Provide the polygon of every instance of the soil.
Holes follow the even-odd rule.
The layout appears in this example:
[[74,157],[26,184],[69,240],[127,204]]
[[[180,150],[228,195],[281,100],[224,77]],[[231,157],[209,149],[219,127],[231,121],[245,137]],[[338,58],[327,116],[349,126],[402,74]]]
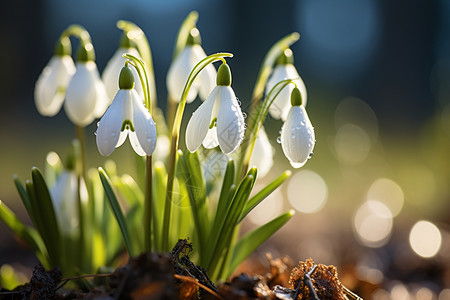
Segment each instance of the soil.
[[[63,278],[59,269],[47,270],[39,263],[34,269],[31,279],[28,283],[11,291],[0,289],[0,300],[31,299],[100,299],[105,300],[126,299],[240,299],[358,299],[358,297],[343,286],[339,280],[335,266],[317,265],[310,259],[304,262],[300,262],[292,270],[287,259],[273,259],[268,255],[269,270],[266,274],[249,276],[245,272],[233,277],[230,281],[216,285],[211,281],[203,268],[194,264],[189,258],[189,254],[192,250],[191,244],[186,240],[180,240],[174,248],[171,253],[144,253],[130,260],[123,266],[118,268],[111,273],[69,278]],[[67,289],[67,282],[76,283],[77,289]]]

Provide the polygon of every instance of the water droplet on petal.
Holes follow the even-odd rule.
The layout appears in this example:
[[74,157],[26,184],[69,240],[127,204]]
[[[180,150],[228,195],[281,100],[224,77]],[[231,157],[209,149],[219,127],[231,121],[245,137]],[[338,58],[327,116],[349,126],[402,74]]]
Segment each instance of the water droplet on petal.
[[305,122],[303,121],[302,121],[299,123],[303,126],[305,126]]
[[312,156],[314,155],[312,151],[310,154],[309,152],[308,159],[311,159],[309,158],[314,157]]
[[278,136],[276,140],[278,144],[281,144],[281,136]]
[[97,123],[97,128],[100,124],[100,121],[98,122]]
[[152,139],[151,138],[147,138],[147,142],[150,143],[151,143]]
[[97,136],[97,129],[94,133],[95,136]]
[[247,114],[244,112],[243,111],[242,115],[244,119],[247,118]]

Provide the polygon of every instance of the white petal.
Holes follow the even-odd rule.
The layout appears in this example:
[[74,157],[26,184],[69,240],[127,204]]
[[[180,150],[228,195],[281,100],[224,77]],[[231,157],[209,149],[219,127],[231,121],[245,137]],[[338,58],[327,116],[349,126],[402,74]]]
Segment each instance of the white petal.
[[130,130],[126,129],[122,131],[121,131],[119,135],[119,138],[115,146],[117,148],[121,146],[125,141],[128,135],[129,131]]
[[[268,81],[266,87],[266,94],[268,94],[273,87],[278,83],[283,80],[290,79],[295,79],[294,81],[299,89],[302,95],[302,102],[304,106],[306,106],[307,98],[306,88],[303,82],[295,68],[291,63],[286,65],[279,65],[275,67],[271,77]],[[285,120],[291,106],[290,99],[291,93],[294,87],[291,83],[283,89],[279,94],[270,107],[269,112],[273,118]]]
[[129,131],[128,135],[130,140],[132,147],[136,153],[140,156],[145,156],[146,154],[140,143],[136,134],[136,132]]
[[[196,64],[195,57],[191,46],[186,46],[182,51],[176,58],[171,65],[168,71],[166,82],[169,94],[172,99],[178,103],[180,101],[183,90],[186,82],[190,73]],[[195,80],[190,89],[187,99],[187,103],[192,102],[196,98],[197,94],[199,81]]]
[[[101,155],[105,156],[109,156],[113,152],[117,145],[121,134],[121,130],[123,119],[123,110],[125,99],[132,96],[129,90],[120,90],[117,94],[112,103],[101,119],[98,126],[96,137],[97,146]],[[127,135],[123,139],[124,141]]]
[[96,76],[95,74],[96,70],[96,64],[91,61],[87,62],[79,62],[75,65],[77,69],[68,86],[64,106],[65,111],[70,120],[75,124],[83,127],[91,123],[94,119],[94,115],[93,113],[96,106],[97,95]]
[[[149,156],[154,152],[156,145],[157,139],[157,135],[155,123],[152,118],[147,108],[143,104],[141,99],[135,90],[131,90],[133,103],[133,123],[136,135],[139,143],[145,154]],[[132,137],[130,132],[130,142]]]
[[207,134],[202,144],[204,147],[208,149],[212,149],[218,146],[219,144],[219,142],[217,136],[217,128],[215,125],[213,128],[208,130]]
[[213,111],[215,104],[216,100],[216,96],[218,93],[219,87],[215,87],[206,100],[202,103],[192,115],[188,123],[186,130],[186,145],[189,151],[192,152],[196,151],[202,143],[206,136],[212,119],[213,119]]
[[75,72],[75,66],[71,57],[66,55],[64,56],[53,56],[38,78],[35,88],[35,104],[40,114],[46,116],[53,116],[58,113],[63,103],[66,89],[70,79]]
[[[121,55],[128,53],[140,58],[138,51],[134,48],[118,48],[114,54],[108,62],[102,74],[102,80],[105,86],[108,97],[112,100],[119,89],[118,85],[120,72],[122,68],[125,64],[126,59]],[[143,93],[142,86],[137,73],[133,67],[132,69],[135,81],[135,88],[139,95],[143,98]]]
[[285,155],[291,163],[298,164],[303,164],[306,162],[313,150],[315,142],[315,137],[314,130],[305,110],[304,106],[293,106],[289,112],[286,121],[282,126],[281,139],[282,148]]
[[244,118],[241,110],[233,90],[230,86],[218,86],[219,92],[218,97],[220,97],[220,106],[217,118],[217,134],[219,142],[219,145],[223,153],[229,154],[235,151],[239,146],[244,136],[245,128]]
[[249,165],[257,167],[258,171],[258,178],[264,177],[270,170],[273,164],[273,157],[274,153],[272,145],[270,143],[266,133],[263,126],[261,128],[256,139],[254,149],[250,161]]
[[[216,70],[212,64],[208,64],[199,74],[196,80],[200,80],[199,85],[199,93],[201,100],[205,100],[216,85],[216,80],[217,74]],[[206,54],[203,49],[200,45],[194,45],[192,48],[194,55],[196,63],[205,58]]]

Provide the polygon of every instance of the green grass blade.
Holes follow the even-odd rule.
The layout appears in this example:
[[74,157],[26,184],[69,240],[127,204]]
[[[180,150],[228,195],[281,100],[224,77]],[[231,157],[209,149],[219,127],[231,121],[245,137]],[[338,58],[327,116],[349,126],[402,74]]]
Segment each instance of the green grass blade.
[[[294,209],[290,211],[281,215],[260,227],[245,235],[240,240],[235,246],[233,250],[232,259],[229,266],[229,273],[230,273],[246,258],[262,244],[266,240],[285,224],[295,213]],[[227,274],[227,278],[230,274]]]
[[240,216],[253,187],[256,177],[256,168],[252,168],[242,180],[233,197],[227,211],[226,216],[216,235],[210,251],[206,261],[207,262],[206,266],[208,273],[213,274],[215,273],[215,269],[219,262],[223,251],[229,244],[231,240],[234,229]]
[[35,223],[34,218],[34,214],[31,205],[29,197],[25,188],[20,181],[16,175],[14,175],[14,181],[16,188],[23,203],[25,208],[27,211],[33,223]]
[[[49,255],[53,262],[58,262],[63,269],[63,263],[62,258],[64,257],[62,245],[61,241],[62,241],[56,216],[51,197],[46,183],[41,172],[35,166],[32,170],[32,185],[26,188],[33,188],[33,191],[28,190],[28,194],[30,197],[30,201],[35,217],[40,225],[39,231],[46,245]],[[33,195],[33,197],[30,196],[30,191]]]
[[161,251],[162,249],[162,243],[161,234],[163,223],[164,208],[164,204],[166,193],[167,172],[165,167],[162,162],[156,161],[153,166],[153,170],[154,174],[152,177],[153,183],[153,225],[155,244],[155,249]]
[[43,242],[37,231],[33,228],[27,226],[23,224],[11,210],[0,200],[0,219],[19,237],[27,243],[30,248],[34,251],[36,255],[44,266],[50,267],[48,262],[47,251]]
[[269,184],[266,186],[259,192],[251,198],[249,200],[246,204],[244,208],[243,212],[239,219],[239,222],[241,222],[247,214],[268,196],[277,188],[288,178],[292,175],[291,171],[285,171],[284,173]]
[[111,182],[105,171],[101,168],[99,168],[99,175],[103,185],[106,194],[109,201],[108,202],[114,214],[118,224],[121,230],[125,245],[126,248],[130,257],[133,257],[133,254],[131,244],[131,240],[128,231],[124,216],[121,209],[115,194],[113,190]]

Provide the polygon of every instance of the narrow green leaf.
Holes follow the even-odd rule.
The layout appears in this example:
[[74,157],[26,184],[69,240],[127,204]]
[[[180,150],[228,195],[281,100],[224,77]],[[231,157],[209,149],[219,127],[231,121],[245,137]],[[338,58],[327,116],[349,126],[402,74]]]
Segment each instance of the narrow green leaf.
[[[51,197],[46,183],[41,172],[35,166],[32,170],[32,177],[33,197],[30,197],[32,209],[38,222],[40,225],[39,231],[46,245],[48,253],[52,260],[56,260],[63,268],[63,263],[61,260],[64,256],[61,241],[62,241],[56,216]],[[30,191],[28,191],[28,195],[30,196]]]
[[259,72],[255,86],[253,92],[252,101],[258,100],[262,97],[268,79],[272,71],[272,69],[276,61],[285,49],[297,41],[301,37],[296,31],[286,36],[273,45],[267,53],[264,59]]
[[223,251],[229,244],[235,227],[253,187],[256,178],[251,174],[255,174],[255,168],[251,168],[247,175],[243,178],[232,199],[223,222],[214,240],[213,246],[208,256],[206,267],[209,273],[214,274],[214,273]]
[[118,224],[121,230],[125,245],[126,248],[130,257],[133,257],[133,254],[131,244],[131,240],[128,231],[125,219],[115,194],[113,190],[111,182],[105,171],[101,168],[99,168],[99,175],[103,185],[106,194],[109,201],[108,202],[114,214]]
[[189,33],[196,25],[196,23],[198,19],[198,12],[194,11],[193,11],[189,13],[189,14],[185,19],[180,27],[177,37],[176,43],[174,51],[173,60],[174,60],[183,49],[185,47],[187,39],[189,35]]
[[47,251],[43,242],[37,231],[33,228],[27,226],[23,224],[11,210],[0,200],[0,219],[19,237],[25,241],[34,252],[44,266],[50,267],[47,256]]
[[17,176],[15,174],[14,179],[14,181],[16,188],[23,203],[25,208],[26,208],[27,212],[31,219],[33,223],[36,227],[36,220],[35,222],[34,212],[33,212],[29,197],[25,188],[21,183]]
[[60,158],[56,152],[51,151],[47,154],[45,162],[44,172],[45,176],[45,180],[48,185],[49,186],[53,186],[56,182],[57,179],[63,170],[64,170],[64,166]]
[[291,176],[291,171],[285,171],[283,174],[263,188],[263,189],[251,198],[249,200],[246,204],[243,211],[242,215],[240,217],[238,222],[241,222],[247,214],[268,196],[277,188],[288,178]]
[[[294,209],[290,211],[281,215],[267,223],[261,226],[249,233],[242,237],[236,245],[233,250],[232,259],[230,263],[229,272],[230,273],[243,261],[265,241],[287,222],[295,213]],[[230,274],[227,274],[227,278]]]
[[155,249],[161,251],[162,249],[162,244],[161,234],[163,223],[164,208],[166,192],[167,172],[165,167],[163,163],[159,161],[156,161],[153,166],[153,170],[154,174],[152,177],[153,183],[153,224],[155,244]]

